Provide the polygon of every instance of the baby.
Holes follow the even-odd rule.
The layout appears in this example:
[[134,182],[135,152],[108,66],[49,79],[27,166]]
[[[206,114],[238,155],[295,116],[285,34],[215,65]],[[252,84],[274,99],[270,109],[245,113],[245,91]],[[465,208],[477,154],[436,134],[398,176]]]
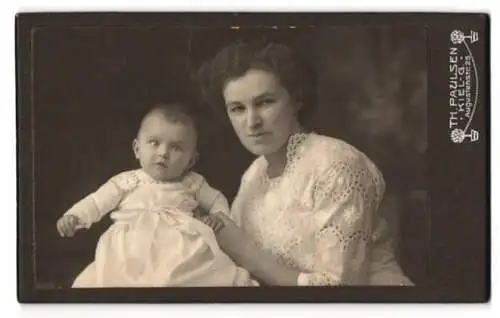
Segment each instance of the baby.
[[211,187],[203,177],[191,170],[197,160],[197,131],[192,117],[188,115],[182,104],[174,103],[155,107],[144,116],[137,136],[133,143],[134,153],[140,164],[140,169],[120,173],[109,180],[96,191],[77,203],[58,220],[57,227],[61,236],[72,236],[78,228],[88,228],[109,212],[114,224],[99,238],[94,261],[81,272],[73,283],[73,288],[116,287],[213,286],[253,286],[258,284],[249,277],[248,272],[234,264],[232,260],[220,250],[213,233],[222,227],[216,218],[205,217],[203,223],[194,217],[195,210],[209,211],[209,216],[216,212],[229,213],[228,202],[221,192]]

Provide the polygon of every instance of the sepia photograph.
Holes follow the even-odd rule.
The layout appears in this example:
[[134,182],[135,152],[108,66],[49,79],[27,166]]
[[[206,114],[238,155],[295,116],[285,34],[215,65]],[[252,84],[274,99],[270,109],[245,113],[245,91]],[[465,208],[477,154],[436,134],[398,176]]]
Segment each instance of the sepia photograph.
[[[385,299],[409,301],[485,301],[489,296],[489,251],[486,158],[489,137],[484,118],[489,111],[485,48],[487,15],[458,15],[464,22],[448,28],[453,15],[428,20],[417,14],[162,14],[25,13],[17,16],[18,102],[19,195],[19,301],[45,301],[52,295],[60,301],[83,301],[106,291],[119,297],[153,292],[158,301],[173,301],[157,290],[170,290],[184,300],[202,292],[189,287],[203,287],[216,292],[207,301],[228,301],[239,294],[237,301],[263,301],[263,294],[278,294],[276,301],[313,301],[307,292],[324,294],[327,287],[336,295],[348,289],[349,295],[323,296],[322,301]],[[442,18],[447,26],[438,32],[429,23]]]

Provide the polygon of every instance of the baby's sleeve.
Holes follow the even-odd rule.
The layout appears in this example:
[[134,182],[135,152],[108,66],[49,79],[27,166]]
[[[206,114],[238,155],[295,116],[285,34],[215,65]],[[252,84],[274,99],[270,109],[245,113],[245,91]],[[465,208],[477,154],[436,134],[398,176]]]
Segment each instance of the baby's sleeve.
[[196,197],[201,209],[210,213],[222,212],[226,215],[229,215],[229,205],[226,197],[222,193],[222,192],[210,186],[208,182],[204,179],[202,179],[196,192]]
[[221,212],[225,214],[225,215],[229,217],[230,213],[230,209],[228,201],[226,197],[219,191],[215,189],[214,188],[215,194],[215,198],[213,203],[210,209],[209,208],[209,213],[214,213]]
[[84,228],[89,228],[94,223],[98,222],[107,214],[116,208],[127,192],[134,188],[137,183],[137,178],[133,172],[124,172],[113,177],[103,184],[97,190],[75,204],[64,214],[67,215],[74,215],[80,219]]

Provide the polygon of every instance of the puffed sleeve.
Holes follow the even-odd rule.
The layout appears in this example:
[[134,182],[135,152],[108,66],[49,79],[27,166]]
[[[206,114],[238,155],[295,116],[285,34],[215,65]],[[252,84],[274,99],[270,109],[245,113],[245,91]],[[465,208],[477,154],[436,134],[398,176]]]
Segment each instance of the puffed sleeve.
[[349,158],[349,160],[338,160],[331,163],[314,184],[312,192],[317,229],[314,242],[313,262],[312,271],[299,273],[298,285],[346,285],[369,284],[369,263],[366,259],[370,252],[370,243],[373,230],[373,222],[374,216],[385,190],[385,185],[382,175],[374,165],[362,158]]
[[88,228],[94,223],[98,222],[100,220],[107,214],[116,208],[127,192],[131,191],[138,184],[138,179],[133,171],[128,171],[119,174],[111,178],[97,189],[96,191],[88,195],[70,208],[65,214],[73,215],[79,218],[83,222],[83,227]]
[[227,200],[225,196],[218,190],[212,187],[205,181],[199,190],[197,196],[200,206],[201,206],[210,213],[214,213],[221,212],[229,216],[229,205]]
[[203,176],[192,171],[189,176],[189,186],[194,193],[200,207],[205,211],[212,213],[221,212],[227,215],[229,214],[229,205],[226,198],[222,193],[222,192],[212,187]]

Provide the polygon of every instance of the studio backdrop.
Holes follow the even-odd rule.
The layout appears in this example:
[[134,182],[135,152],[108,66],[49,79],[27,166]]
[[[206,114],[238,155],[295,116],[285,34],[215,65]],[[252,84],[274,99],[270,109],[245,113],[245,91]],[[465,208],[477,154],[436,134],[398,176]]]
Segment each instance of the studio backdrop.
[[[69,286],[76,275],[91,261],[99,236],[110,224],[109,218],[70,239],[59,238],[55,222],[73,204],[118,172],[138,167],[132,151],[132,141],[136,134],[141,116],[153,102],[179,94],[197,94],[192,75],[204,60],[211,57],[224,46],[236,40],[254,41],[261,39],[275,40],[290,45],[307,61],[315,72],[315,96],[317,111],[307,122],[307,127],[319,133],[344,139],[367,154],[380,168],[386,178],[387,192],[381,210],[388,218],[397,246],[398,257],[405,273],[418,285],[429,283],[429,256],[431,250],[429,232],[428,186],[426,181],[427,79],[426,33],[424,28],[371,26],[329,27],[283,27],[226,28],[177,27],[172,28],[107,27],[93,28],[39,28],[33,33],[34,141],[35,168],[34,197],[35,283],[41,287]],[[240,144],[227,119],[216,114],[210,107],[200,102],[197,106],[200,119],[200,159],[195,168],[231,200],[235,195],[243,172],[253,158]]]

